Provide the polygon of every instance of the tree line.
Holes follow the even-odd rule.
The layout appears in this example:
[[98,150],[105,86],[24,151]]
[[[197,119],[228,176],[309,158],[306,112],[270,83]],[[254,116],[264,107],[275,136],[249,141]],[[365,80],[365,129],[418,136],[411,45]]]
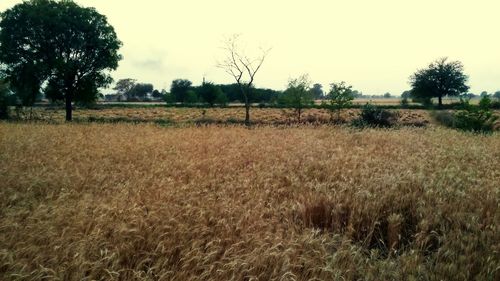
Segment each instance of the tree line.
[[[95,102],[101,95],[98,90],[113,83],[109,72],[118,68],[118,63],[122,58],[118,52],[122,44],[106,17],[100,14],[93,8],[84,8],[71,1],[37,0],[29,0],[16,5],[0,14],[0,118],[7,115],[9,105],[18,104],[29,107],[42,95],[54,102],[61,102],[65,105],[67,121],[72,121],[73,104]],[[312,84],[308,76],[304,75],[289,80],[286,91],[279,91],[254,87],[257,76],[271,50],[262,48],[258,56],[248,56],[241,47],[240,36],[236,35],[227,39],[224,46],[226,56],[216,65],[233,78],[234,83],[226,85],[218,85],[211,82],[205,82],[198,86],[193,86],[191,81],[184,79],[177,79],[173,81],[169,92],[157,90],[150,83],[139,83],[133,79],[120,79],[114,89],[126,100],[140,100],[150,97],[163,99],[168,103],[203,103],[211,106],[224,105],[230,102],[242,102],[246,108],[245,124],[250,125],[250,109],[252,103],[272,103],[291,107],[295,109],[299,120],[303,109],[320,99],[324,107],[337,111],[349,105],[353,98],[365,96],[344,82],[332,83],[328,92],[324,92],[321,84]],[[461,62],[440,58],[425,68],[416,71],[410,78],[411,89],[403,94],[403,103],[410,99],[426,104],[432,104],[432,99],[437,99],[439,107],[443,107],[443,97],[456,96],[470,98],[468,79]],[[492,97],[500,98],[500,90]],[[383,97],[392,97],[388,92]]]

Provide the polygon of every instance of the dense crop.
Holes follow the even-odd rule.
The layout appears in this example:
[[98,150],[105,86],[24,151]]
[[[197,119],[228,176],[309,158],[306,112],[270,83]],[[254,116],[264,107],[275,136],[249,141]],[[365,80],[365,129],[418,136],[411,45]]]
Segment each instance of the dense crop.
[[248,129],[237,127],[162,128],[152,125],[106,124],[45,125],[0,123],[0,280],[215,280],[499,280],[500,274],[500,188],[500,136],[496,133],[490,136],[476,135],[440,128],[390,130],[368,129],[363,131],[328,127],[282,129],[263,127]]

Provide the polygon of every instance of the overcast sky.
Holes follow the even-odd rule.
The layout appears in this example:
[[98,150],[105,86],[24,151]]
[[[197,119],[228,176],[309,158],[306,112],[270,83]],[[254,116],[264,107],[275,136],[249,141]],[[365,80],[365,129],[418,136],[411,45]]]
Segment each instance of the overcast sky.
[[[140,81],[153,83],[156,88],[169,88],[171,80],[184,77],[199,85],[205,75],[207,80],[217,83],[232,83],[231,77],[216,67],[216,62],[223,58],[222,41],[233,33],[241,34],[246,47],[250,52],[261,47],[273,47],[256,80],[256,86],[283,89],[290,78],[307,72],[313,81],[323,84],[326,89],[329,83],[344,80],[366,94],[381,94],[388,92],[398,95],[408,88],[408,77],[418,69],[425,67],[435,59],[445,56],[464,63],[472,93],[478,93],[484,90],[492,92],[500,89],[500,0],[463,1],[459,0],[313,0],[305,1],[283,0],[179,0],[148,0],[134,1],[112,0],[77,0],[80,5],[95,8],[106,16],[124,44],[120,52],[124,57],[117,71],[113,72],[114,79],[134,78]],[[0,12],[22,1],[13,0],[0,0]]]

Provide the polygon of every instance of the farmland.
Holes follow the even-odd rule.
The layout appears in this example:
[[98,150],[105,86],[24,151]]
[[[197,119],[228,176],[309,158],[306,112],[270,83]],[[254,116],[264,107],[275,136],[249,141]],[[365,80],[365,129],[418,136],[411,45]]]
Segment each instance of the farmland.
[[[241,107],[215,108],[183,108],[165,107],[154,105],[150,107],[139,106],[137,107],[104,107],[100,109],[86,109],[84,108],[75,110],[74,115],[76,121],[129,122],[160,122],[176,124],[180,125],[185,124],[191,124],[196,122],[215,123],[243,123],[245,116],[245,109]],[[255,124],[268,125],[291,124],[296,122],[296,117],[293,109],[263,108],[253,108],[251,112],[252,120]],[[19,114],[19,118],[27,120],[32,119],[55,123],[63,123],[64,119],[64,110],[59,108],[52,108],[36,107],[32,110],[26,109]],[[400,123],[408,125],[415,125],[419,126],[427,124],[432,121],[428,111],[424,110],[404,110],[398,110]],[[302,118],[303,122],[311,124],[322,124],[330,122],[330,112],[325,109],[305,109]],[[343,110],[341,117],[346,121],[351,121],[358,117],[360,109],[350,109],[348,110]]]
[[[498,280],[500,257],[500,192],[500,135],[478,135],[432,126],[426,128],[372,129],[359,130],[340,126],[319,126],[282,127],[258,126],[248,129],[238,125],[167,127],[150,124],[101,124],[84,122],[75,124],[21,123],[11,122],[0,125],[0,280],[341,280]],[[119,114],[110,109],[99,111],[76,111],[76,118],[97,112],[103,116],[127,115],[131,118],[167,118],[181,121],[200,117],[201,112],[159,108],[147,113],[141,109],[125,109]],[[278,109],[272,114],[255,109],[253,115],[258,120],[283,117]],[[210,109],[204,115],[214,118],[229,118],[235,111],[225,116],[218,109]]]

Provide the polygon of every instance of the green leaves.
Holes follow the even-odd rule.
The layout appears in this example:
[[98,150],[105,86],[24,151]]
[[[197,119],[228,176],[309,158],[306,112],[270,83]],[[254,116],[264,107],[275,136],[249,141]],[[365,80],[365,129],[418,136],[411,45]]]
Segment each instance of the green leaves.
[[118,51],[122,44],[118,39],[112,26],[108,24],[106,17],[98,13],[95,9],[81,7],[72,1],[32,0],[17,5],[3,13],[0,23],[0,62],[7,66],[6,72],[16,93],[20,93],[25,104],[33,103],[42,88],[49,97],[56,100],[65,99],[88,100],[96,97],[98,88],[108,85],[111,81],[107,72],[116,69],[121,58]]

